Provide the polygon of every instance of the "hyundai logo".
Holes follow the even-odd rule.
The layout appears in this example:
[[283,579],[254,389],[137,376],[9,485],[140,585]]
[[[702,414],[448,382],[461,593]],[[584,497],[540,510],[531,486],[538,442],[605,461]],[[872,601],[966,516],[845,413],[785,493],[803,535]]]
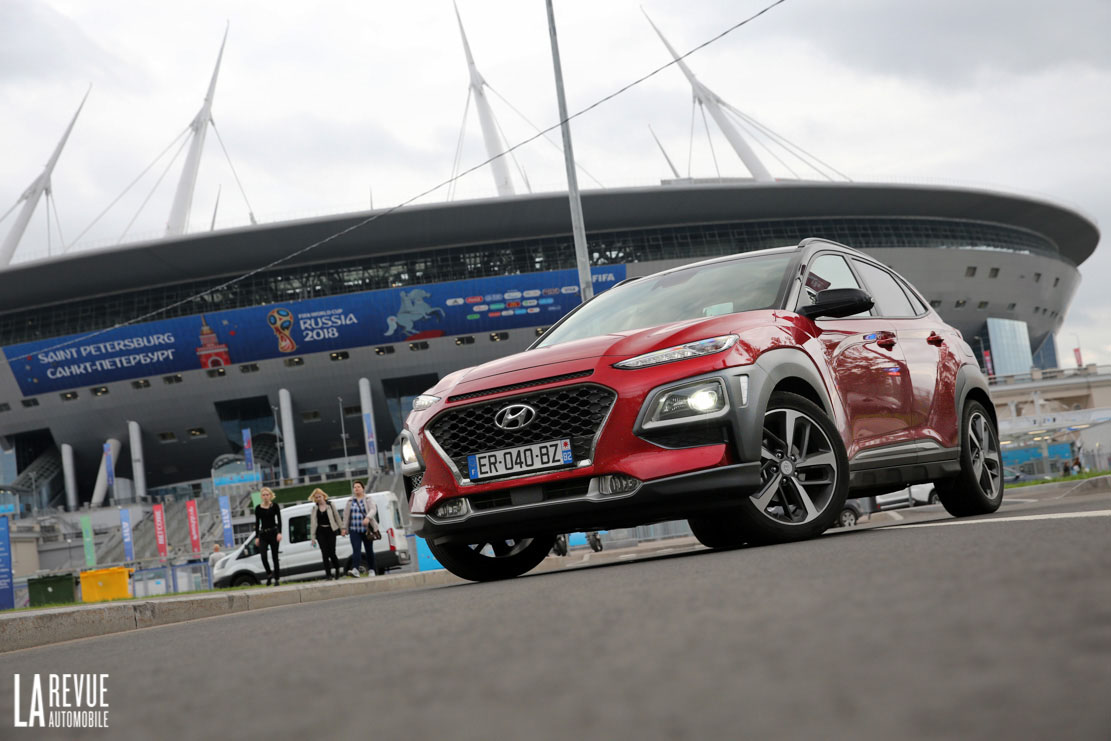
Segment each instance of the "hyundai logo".
[[505,430],[518,430],[523,428],[530,424],[535,418],[537,413],[535,409],[525,404],[513,404],[502,409],[497,412],[494,419],[496,425]]

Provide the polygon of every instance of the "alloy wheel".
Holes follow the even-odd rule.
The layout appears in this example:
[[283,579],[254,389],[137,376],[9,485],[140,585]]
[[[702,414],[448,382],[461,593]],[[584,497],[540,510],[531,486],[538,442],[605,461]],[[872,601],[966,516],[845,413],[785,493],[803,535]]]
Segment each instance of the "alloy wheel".
[[830,440],[817,422],[805,413],[790,408],[770,410],[765,414],[761,452],[761,476],[763,484],[760,490],[751,496],[752,503],[765,516],[778,523],[789,525],[801,525],[813,521],[826,509],[835,494],[838,475],[837,458]]
[[994,499],[1002,492],[1001,482],[1002,464],[999,444],[991,425],[980,412],[975,412],[969,418],[968,440],[973,475],[985,496]]

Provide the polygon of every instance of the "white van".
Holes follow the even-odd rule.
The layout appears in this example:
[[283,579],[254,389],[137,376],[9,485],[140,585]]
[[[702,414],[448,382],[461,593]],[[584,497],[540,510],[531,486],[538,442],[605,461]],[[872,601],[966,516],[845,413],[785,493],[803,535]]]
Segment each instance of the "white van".
[[[321,578],[325,573],[320,546],[313,547],[309,531],[312,502],[306,502],[282,507],[282,539],[278,548],[282,581]],[[407,534],[401,523],[398,497],[391,491],[381,491],[369,493],[377,507],[379,524],[383,537],[374,543],[375,571],[380,575],[410,563]],[[217,563],[212,574],[214,587],[224,587],[257,584],[265,580],[266,574],[253,535]],[[342,569],[351,557],[352,550],[349,537],[338,536],[335,552]],[[344,509],[350,497],[331,498],[342,521]]]

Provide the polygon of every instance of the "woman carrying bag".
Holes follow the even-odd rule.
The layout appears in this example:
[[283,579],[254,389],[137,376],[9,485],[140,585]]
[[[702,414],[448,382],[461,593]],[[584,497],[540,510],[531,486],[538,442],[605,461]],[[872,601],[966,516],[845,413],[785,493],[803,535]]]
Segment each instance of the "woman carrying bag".
[[363,484],[356,480],[353,484],[353,494],[345,507],[343,527],[343,534],[349,535],[352,548],[352,574],[354,577],[356,568],[359,575],[367,575],[367,569],[362,566],[361,552],[365,547],[370,570],[374,571],[374,558],[373,541],[381,537],[377,521],[377,509],[371,497],[366,496]]
[[327,494],[322,489],[316,488],[309,497],[317,505],[311,509],[310,522],[310,531],[313,547],[319,541],[327,580],[338,579],[340,575],[340,569],[336,553],[336,541],[341,529],[340,519],[334,505],[330,502]]

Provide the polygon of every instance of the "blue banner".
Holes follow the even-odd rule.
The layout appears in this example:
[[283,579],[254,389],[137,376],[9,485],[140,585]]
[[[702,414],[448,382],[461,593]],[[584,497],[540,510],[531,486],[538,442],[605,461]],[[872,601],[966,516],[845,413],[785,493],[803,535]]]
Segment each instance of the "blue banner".
[[14,609],[14,588],[12,566],[12,555],[10,537],[10,522],[8,517],[0,515],[0,610]]
[[221,486],[241,484],[246,484],[261,483],[262,480],[261,473],[257,471],[244,471],[233,473],[220,475],[213,478],[214,486]]
[[377,469],[378,465],[375,436],[374,427],[370,413],[363,413],[363,418],[364,432],[366,444],[366,452],[368,459],[368,469]]
[[130,562],[135,560],[132,535],[132,530],[129,510],[125,508],[120,508],[121,534],[125,550],[125,561]]
[[112,458],[111,447],[109,443],[104,443],[103,446],[104,461],[107,478],[107,484],[109,488],[113,487],[115,482],[114,471],[114,467]]
[[253,454],[251,432],[250,428],[244,428],[242,431],[243,449],[245,465],[248,471],[253,470]]
[[[551,324],[580,303],[577,270],[570,269],[373,291],[216,312],[128,326],[97,333],[35,341],[3,348],[12,371],[24,396],[200,368],[207,369],[293,355]],[[626,277],[625,265],[592,267],[595,293],[600,293]]]
[[228,495],[219,496],[219,504],[224,537],[224,548],[231,548],[234,544],[230,502]]

